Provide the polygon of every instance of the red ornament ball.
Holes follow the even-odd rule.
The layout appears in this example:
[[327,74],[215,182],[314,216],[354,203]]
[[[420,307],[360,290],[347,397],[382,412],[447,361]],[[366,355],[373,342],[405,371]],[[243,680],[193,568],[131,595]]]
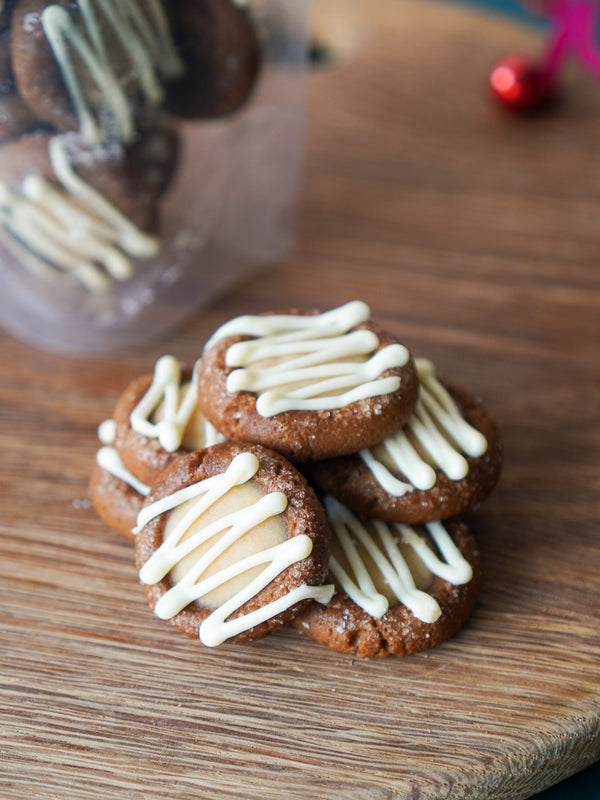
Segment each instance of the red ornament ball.
[[529,112],[538,110],[550,102],[554,93],[554,88],[549,78],[540,67],[526,57],[518,55],[511,55],[503,59],[494,66],[489,77],[489,84],[493,97],[502,105],[511,110],[519,112]]

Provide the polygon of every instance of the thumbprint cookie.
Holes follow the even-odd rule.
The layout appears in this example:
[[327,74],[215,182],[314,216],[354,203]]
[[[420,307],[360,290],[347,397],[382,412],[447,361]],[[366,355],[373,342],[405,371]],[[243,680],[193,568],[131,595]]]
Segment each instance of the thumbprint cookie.
[[420,387],[419,399],[407,423],[374,447],[362,449],[349,457],[328,460],[311,465],[311,477],[321,489],[333,495],[355,512],[381,519],[416,524],[455,516],[480,503],[489,495],[499,479],[503,458],[502,438],[498,427],[487,408],[466,390],[446,384],[437,379],[433,363],[424,359],[415,359]]
[[285,625],[312,601],[329,602],[334,587],[322,585],[328,570],[328,550],[329,530],[323,509],[305,479],[284,457],[261,446],[222,443],[175,460],[153,485],[138,516],[135,541],[136,559],[141,583],[156,615],[187,635],[199,637],[206,646],[216,646],[227,640],[247,641],[263,637],[273,629]]
[[116,424],[115,445],[124,464],[137,478],[148,484],[152,483],[159,473],[176,457],[225,440],[200,412],[197,389],[192,378],[192,370],[170,355],[164,355],[156,361],[153,374],[147,374],[136,379],[127,387],[119,399],[114,412],[114,419]]
[[392,433],[410,416],[417,398],[418,382],[412,359],[406,347],[371,321],[369,307],[363,302],[355,301],[323,313],[287,313],[237,317],[219,328],[207,344],[196,366],[200,404],[203,413],[228,440],[261,444],[276,450],[296,463],[345,455],[373,445]]
[[94,508],[100,519],[115,532],[128,539],[133,539],[133,529],[149,488],[136,479],[124,466],[116,450],[105,445],[98,450],[95,464],[92,469],[89,488],[90,497]]
[[335,586],[335,593],[328,605],[315,605],[294,621],[295,627],[334,650],[353,653],[361,657],[404,656],[436,646],[457,632],[470,615],[478,594],[480,582],[480,564],[476,543],[464,523],[456,519],[443,523],[435,521],[418,528],[405,525],[358,517],[329,495],[325,500],[326,514],[332,530],[330,577]]

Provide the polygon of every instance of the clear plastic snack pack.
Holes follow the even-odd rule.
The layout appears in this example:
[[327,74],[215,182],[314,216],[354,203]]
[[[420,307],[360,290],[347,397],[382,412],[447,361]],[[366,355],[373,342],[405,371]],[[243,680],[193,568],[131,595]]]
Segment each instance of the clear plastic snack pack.
[[46,349],[75,353],[104,352],[138,346],[172,327],[239,278],[283,255],[291,246],[301,157],[308,0],[5,0],[0,2],[0,323],[17,336]]

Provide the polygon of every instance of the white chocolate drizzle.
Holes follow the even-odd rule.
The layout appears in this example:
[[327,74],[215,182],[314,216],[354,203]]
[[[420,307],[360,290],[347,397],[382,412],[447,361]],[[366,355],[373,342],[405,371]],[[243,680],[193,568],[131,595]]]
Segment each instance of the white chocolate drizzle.
[[380,341],[372,331],[352,328],[370,319],[370,309],[364,302],[355,301],[319,315],[276,315],[239,317],[222,326],[213,336],[213,340],[234,335],[257,337],[232,344],[227,350],[225,362],[227,367],[237,367],[227,377],[226,387],[229,392],[246,391],[257,394],[256,409],[261,416],[268,417],[290,410],[321,411],[341,408],[351,403],[394,392],[401,386],[399,376],[381,376],[387,370],[404,366],[410,357],[407,349],[396,342],[378,350]]
[[[155,438],[167,452],[174,452],[185,443],[184,438],[192,422],[197,432],[191,443],[191,449],[201,449],[225,440],[209,421],[203,418],[198,407],[198,393],[194,380],[184,386],[182,382],[181,369],[178,361],[173,356],[165,355],[156,361],[152,382],[148,389],[130,415],[130,423],[133,430],[149,438]],[[152,414],[160,407],[160,417],[156,422],[151,421]]]
[[378,591],[375,584],[376,577],[370,573],[361,552],[361,548],[367,555],[397,600],[408,608],[414,616],[426,623],[433,623],[441,616],[441,610],[436,600],[427,592],[417,588],[409,566],[399,547],[399,541],[409,547],[431,573],[455,585],[467,584],[472,578],[472,568],[462,555],[443,526],[440,522],[427,523],[424,528],[435,544],[444,560],[440,559],[421,536],[411,527],[395,523],[390,525],[380,520],[369,520],[371,530],[356,516],[334,498],[328,496],[325,500],[325,508],[334,536],[339,544],[350,570],[345,568],[335,556],[330,557],[330,572],[347,596],[370,615],[377,618],[384,616],[389,609],[389,599]]
[[110,418],[105,420],[98,426],[97,433],[98,438],[101,444],[108,446],[115,445],[117,428],[115,419]]
[[281,492],[268,493],[251,505],[232,512],[186,535],[195,521],[215,503],[235,487],[250,481],[259,469],[258,459],[252,453],[242,453],[234,458],[225,472],[190,485],[142,509],[138,517],[136,530],[140,530],[152,519],[177,507],[190,500],[194,501],[161,544],[141,568],[139,575],[144,584],[158,583],[198,547],[216,537],[208,548],[161,597],[154,608],[158,618],[170,619],[189,604],[201,598],[217,587],[255,567],[265,566],[260,572],[232,596],[218,606],[200,625],[199,638],[207,646],[214,646],[280,613],[301,600],[311,598],[327,603],[333,594],[333,586],[299,586],[280,598],[250,613],[231,619],[227,619],[279,575],[287,567],[307,557],[312,550],[312,541],[307,535],[301,534],[242,559],[207,577],[202,577],[212,563],[234,543],[259,524],[282,513],[287,505],[287,497]]
[[124,465],[117,450],[113,446],[105,445],[98,450],[96,456],[96,461],[98,466],[125,483],[136,492],[145,498],[150,493],[150,487],[145,484],[133,475]]
[[149,493],[150,487],[143,483],[125,467],[119,454],[115,447],[113,446],[116,438],[116,423],[114,419],[110,418],[103,421],[98,427],[97,433],[99,441],[103,445],[97,452],[96,457],[96,461],[99,467],[125,483],[140,495],[146,497]]
[[[160,0],[77,0],[78,14],[73,15],[60,5],[50,5],[42,12],[41,21],[43,29],[60,69],[76,115],[78,119],[82,138],[88,144],[95,144],[111,137],[126,143],[130,142],[135,133],[133,100],[127,94],[125,78],[136,77],[136,88],[145,104],[155,105],[163,99],[162,79],[175,78],[183,72],[183,66],[170,35],[168,23]],[[120,51],[117,57],[108,45],[107,36],[118,43]],[[86,84],[90,80],[98,97],[90,97]],[[126,61],[120,67],[122,74],[118,74],[115,66],[120,57]]]
[[[420,395],[412,415],[404,427],[386,439],[376,448],[361,450],[360,456],[382,488],[391,495],[399,497],[415,489],[424,490],[432,488],[437,480],[436,468],[452,480],[460,480],[468,474],[469,466],[466,456],[475,458],[483,455],[487,449],[487,439],[465,420],[451,395],[436,378],[433,364],[425,359],[415,359],[420,383]],[[395,475],[396,470],[408,480],[404,482]]]
[[30,174],[23,180],[20,191],[13,190],[7,183],[0,181],[0,226],[13,240],[12,249],[17,252],[24,247],[30,256],[20,260],[24,267],[38,277],[54,281],[74,279],[90,291],[101,292],[107,290],[113,280],[123,281],[131,277],[133,270],[132,258],[146,258],[156,255],[159,249],[158,239],[140,230],[113,205],[90,185],[78,176],[70,163],[64,137],[56,136],[49,141],[50,160],[61,186],[56,186],[38,175]]

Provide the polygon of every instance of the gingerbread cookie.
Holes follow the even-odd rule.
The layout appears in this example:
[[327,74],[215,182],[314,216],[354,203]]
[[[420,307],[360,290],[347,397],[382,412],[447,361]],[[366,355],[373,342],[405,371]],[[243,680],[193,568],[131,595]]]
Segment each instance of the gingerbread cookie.
[[115,445],[126,467],[143,482],[152,483],[159,472],[178,456],[225,440],[204,417],[199,408],[197,388],[192,380],[192,370],[179,363],[173,356],[162,356],[156,363],[153,375],[145,375],[133,381],[120,397],[114,412],[116,427]]
[[476,544],[465,524],[455,519],[446,523],[430,522],[420,529],[358,517],[330,496],[324,502],[333,535],[331,545],[330,578],[336,585],[336,593],[327,606],[314,605],[293,622],[296,627],[311,637],[335,650],[354,653],[361,657],[404,656],[438,645],[458,631],[470,615],[478,594],[480,582],[480,562]]
[[178,459],[157,479],[139,515],[135,546],[139,574],[148,600],[158,617],[168,620],[183,633],[198,637],[206,646],[216,646],[226,640],[246,641],[262,637],[271,630],[285,624],[315,598],[327,603],[334,588],[321,586],[327,573],[329,531],[322,508],[304,478],[280,455],[262,447],[222,443]]
[[166,7],[176,47],[184,65],[183,74],[167,82],[165,104],[173,114],[186,118],[209,118],[222,116],[231,113],[241,107],[247,100],[256,82],[261,62],[260,44],[250,14],[230,0],[197,0],[193,4],[186,0],[170,0]]
[[373,445],[398,428],[410,415],[416,401],[418,384],[410,353],[395,338],[372,323],[368,306],[358,300],[328,312],[311,314],[296,312],[239,317],[222,326],[208,342],[196,367],[201,408],[205,415],[228,439],[259,443],[277,450],[296,462],[321,459],[347,454]]
[[12,48],[14,73],[21,95],[39,117],[59,131],[78,131],[86,144],[93,145],[110,140],[130,144],[136,132],[136,116],[140,110],[158,107],[164,99],[164,81],[181,76],[184,66],[175,49],[162,3],[142,0],[123,0],[117,3],[85,3],[80,0],[18,0],[12,16],[13,40]]
[[91,290],[102,291],[114,280],[124,280],[132,275],[135,260],[151,257],[158,252],[158,240],[154,234],[156,226],[156,198],[152,192],[144,190],[143,166],[119,146],[100,145],[90,150],[75,135],[53,136],[39,132],[10,142],[0,149],[0,228],[4,230],[3,243],[15,253],[19,264],[46,279],[78,281]]
[[145,498],[151,489],[126,468],[115,446],[116,426],[115,420],[110,417],[98,426],[98,436],[101,446],[97,452],[89,483],[89,495],[96,512],[106,525],[127,539],[133,539],[133,529]]
[[497,425],[484,405],[463,389],[444,384],[436,378],[434,366],[426,359],[416,359],[420,384],[420,396],[413,414],[403,427],[374,447],[344,458],[329,460],[311,465],[310,474],[321,489],[335,496],[355,512],[385,520],[414,524],[456,516],[483,501],[496,485],[501,471],[503,456],[502,438]]
[[150,489],[135,477],[124,465],[115,447],[105,446],[98,451],[90,480],[89,491],[91,501],[96,512],[106,525],[127,539],[133,539],[133,532],[139,512]]
[[[131,226],[145,233],[156,234],[159,226],[157,201],[166,189],[173,175],[177,161],[178,141],[174,131],[168,127],[165,120],[156,118],[157,124],[155,128],[146,127],[138,130],[131,145],[127,148],[112,141],[87,148],[78,135],[72,133],[48,138],[47,146],[55,174],[68,189],[68,169],[78,178],[78,187],[70,177],[73,195],[79,189],[84,200],[87,196],[92,207],[97,206],[97,213],[101,216],[102,209],[96,198],[100,196],[114,208]],[[97,197],[93,199],[89,191],[90,186]],[[88,190],[80,188],[83,184]]]

